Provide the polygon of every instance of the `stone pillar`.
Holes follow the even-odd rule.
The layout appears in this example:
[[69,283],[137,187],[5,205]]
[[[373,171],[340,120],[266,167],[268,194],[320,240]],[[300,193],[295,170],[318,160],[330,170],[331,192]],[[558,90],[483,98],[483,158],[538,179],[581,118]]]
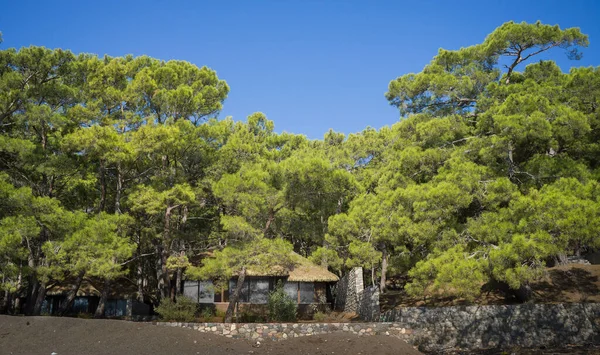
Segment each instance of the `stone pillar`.
[[364,287],[363,274],[362,266],[354,268],[341,279],[340,280],[337,285],[337,292],[335,304],[335,309],[345,312],[352,312],[359,313],[361,299]]

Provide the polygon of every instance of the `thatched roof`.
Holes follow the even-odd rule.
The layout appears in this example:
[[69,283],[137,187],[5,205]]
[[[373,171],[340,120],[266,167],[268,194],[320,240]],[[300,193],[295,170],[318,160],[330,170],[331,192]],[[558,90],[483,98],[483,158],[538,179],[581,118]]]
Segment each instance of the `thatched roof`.
[[339,277],[327,270],[327,268],[317,265],[296,253],[292,253],[292,258],[295,264],[292,268],[288,271],[280,267],[275,267],[268,269],[259,269],[251,268],[247,270],[247,275],[250,276],[264,277],[269,276],[281,276],[283,277],[288,276],[288,281],[297,282],[334,282],[339,280]]

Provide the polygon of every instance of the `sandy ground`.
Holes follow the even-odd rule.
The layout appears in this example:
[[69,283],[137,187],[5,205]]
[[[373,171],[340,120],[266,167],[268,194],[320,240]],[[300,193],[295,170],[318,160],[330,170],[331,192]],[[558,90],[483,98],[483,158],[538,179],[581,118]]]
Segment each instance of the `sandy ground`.
[[240,339],[232,339],[182,328],[159,327],[148,323],[138,323],[114,320],[91,320],[74,318],[5,316],[0,314],[0,354],[49,355],[53,352],[59,355],[141,354],[175,354],[179,355],[196,354],[206,355],[211,354],[284,354],[288,355],[303,354],[340,354],[344,355],[357,354],[367,355],[374,354],[416,355],[421,354],[403,341],[389,336],[357,336],[345,333],[337,333],[325,335],[296,338],[278,342],[267,341],[255,348],[251,342]]

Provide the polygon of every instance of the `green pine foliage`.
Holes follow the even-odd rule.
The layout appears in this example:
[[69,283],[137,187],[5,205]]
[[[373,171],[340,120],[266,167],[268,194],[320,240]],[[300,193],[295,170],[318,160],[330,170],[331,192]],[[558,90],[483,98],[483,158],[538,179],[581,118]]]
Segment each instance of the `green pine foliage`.
[[577,28],[509,22],[502,25],[476,45],[455,50],[442,49],[421,72],[405,74],[390,82],[386,98],[399,109],[402,119],[390,126],[347,135],[329,130],[321,140],[310,140],[302,135],[274,132],[274,123],[261,112],[250,114],[245,122],[216,118],[230,89],[211,69],[182,61],[163,61],[145,56],[101,57],[39,47],[0,50],[0,312],[14,311],[16,295],[27,295],[28,314],[40,314],[39,296],[57,282],[76,289],[82,276],[106,287],[125,277],[139,285],[137,297],[166,307],[169,298],[181,288],[171,286],[185,279],[210,279],[220,286],[252,269],[286,270],[294,266],[292,250],[341,275],[355,265],[365,267],[384,287],[387,273],[408,275],[407,293],[415,297],[439,295],[476,299],[482,285],[490,281],[503,283],[517,293],[543,274],[548,262],[600,248],[600,110],[600,67],[576,68],[564,73],[552,60],[538,61],[540,53],[578,59],[589,38]]

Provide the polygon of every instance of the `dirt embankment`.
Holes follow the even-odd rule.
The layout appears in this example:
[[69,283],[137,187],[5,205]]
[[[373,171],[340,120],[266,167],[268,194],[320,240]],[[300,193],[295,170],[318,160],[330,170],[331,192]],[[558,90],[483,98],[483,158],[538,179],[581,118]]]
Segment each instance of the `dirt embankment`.
[[[535,303],[574,303],[587,302],[600,303],[600,265],[567,264],[546,269],[541,278],[530,285],[533,292],[531,301]],[[469,301],[459,298],[441,296],[433,294],[427,294],[425,298],[418,298],[410,297],[403,288],[407,280],[398,278],[396,284],[390,283],[390,289],[380,297],[381,306],[383,311],[396,308],[405,307],[469,305],[493,305],[516,304],[521,303],[509,289],[498,288],[492,283],[482,285],[480,294],[474,301]]]
[[5,355],[49,355],[54,352],[60,355],[141,354],[209,355],[214,354],[284,354],[288,355],[303,354],[339,354],[343,355],[358,354],[366,355],[375,354],[416,355],[420,353],[399,339],[387,336],[357,336],[345,333],[339,333],[298,338],[277,342],[265,341],[258,347],[248,341],[217,336],[182,328],[159,327],[148,323],[139,323],[111,320],[91,320],[71,318],[43,317],[16,317],[0,315],[0,354]]

